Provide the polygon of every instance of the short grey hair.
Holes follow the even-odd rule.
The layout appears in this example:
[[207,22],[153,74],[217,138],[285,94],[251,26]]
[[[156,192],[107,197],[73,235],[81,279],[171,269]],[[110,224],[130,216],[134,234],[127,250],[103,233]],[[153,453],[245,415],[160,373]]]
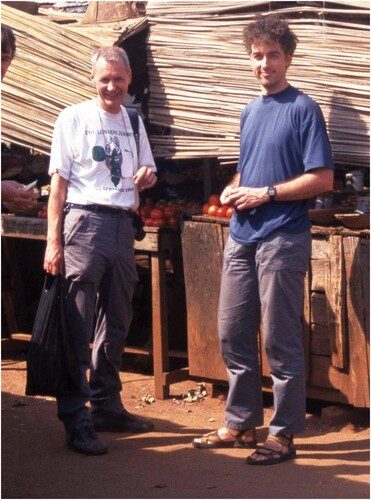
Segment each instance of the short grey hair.
[[131,71],[130,62],[127,53],[121,48],[117,46],[111,46],[107,47],[103,47],[96,49],[91,58],[92,68],[92,72],[94,75],[95,66],[98,60],[101,58],[108,62],[117,62],[121,59],[124,63],[128,71]]

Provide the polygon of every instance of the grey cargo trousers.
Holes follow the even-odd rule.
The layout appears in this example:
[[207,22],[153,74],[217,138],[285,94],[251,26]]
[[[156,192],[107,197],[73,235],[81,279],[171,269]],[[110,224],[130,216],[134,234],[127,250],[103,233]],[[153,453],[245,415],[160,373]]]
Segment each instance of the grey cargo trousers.
[[273,233],[263,243],[247,246],[242,246],[229,238],[225,247],[218,317],[218,326],[222,357],[227,369],[229,381],[229,392],[226,405],[225,424],[228,428],[242,430],[263,425],[263,408],[259,359],[258,333],[261,326],[269,369],[273,380],[274,412],[270,423],[269,432],[273,434],[294,434],[304,431],[306,402],[304,363],[304,357],[302,341],[302,314],[304,291],[304,281],[309,261],[311,249],[311,235],[309,230],[299,234]]
[[[122,386],[119,376],[125,340],[129,330],[132,318],[132,299],[138,277],[135,264],[134,245],[135,230],[130,215],[126,212],[116,215],[92,212],[73,208],[65,216],[63,233],[64,243],[65,274],[69,284],[66,305],[67,321],[80,362],[81,376],[81,386],[80,393],[74,396],[57,398],[58,416],[68,430],[91,423],[91,417],[85,405],[90,400],[93,412],[106,411],[112,413],[120,413],[122,409],[120,394]],[[91,356],[89,342],[94,342]],[[87,371],[90,367],[90,379],[88,383]]]

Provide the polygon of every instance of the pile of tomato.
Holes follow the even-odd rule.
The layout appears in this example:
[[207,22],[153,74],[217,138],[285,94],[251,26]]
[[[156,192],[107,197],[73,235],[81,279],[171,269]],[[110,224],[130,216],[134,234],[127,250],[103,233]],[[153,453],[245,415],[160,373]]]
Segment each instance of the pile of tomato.
[[47,203],[46,202],[38,212],[37,215],[38,218],[47,218]]
[[150,227],[160,227],[169,226],[174,227],[178,226],[182,218],[184,212],[188,209],[201,211],[202,204],[193,200],[188,202],[184,201],[166,200],[162,199],[154,203],[151,198],[147,198],[144,203],[139,207],[139,214],[145,226]]
[[205,203],[202,208],[202,214],[217,217],[222,217],[230,219],[235,211],[234,207],[229,205],[222,205],[220,200],[220,196],[217,194],[212,194],[209,198],[208,203]]

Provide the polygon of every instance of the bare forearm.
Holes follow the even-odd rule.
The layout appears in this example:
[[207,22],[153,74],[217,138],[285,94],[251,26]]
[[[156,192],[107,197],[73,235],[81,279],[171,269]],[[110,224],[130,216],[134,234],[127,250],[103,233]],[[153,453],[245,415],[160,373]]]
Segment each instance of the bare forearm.
[[63,272],[63,259],[62,236],[62,229],[63,213],[67,192],[67,187],[68,181],[64,179],[57,174],[54,174],[51,181],[51,190],[48,205],[48,220],[47,243],[44,262],[44,267],[45,271],[51,274],[56,275]]
[[[292,201],[308,199],[320,193],[331,190],[333,186],[333,170],[326,168],[320,168],[281,183],[274,184],[277,193],[274,201]],[[239,210],[250,208],[254,208],[271,201],[267,193],[268,186],[253,188],[246,186],[241,186],[229,189],[228,194],[228,200]]]
[[52,242],[61,241],[63,213],[67,192],[67,182],[57,174],[54,174],[51,181],[51,188],[48,206],[48,222],[47,241]]
[[276,201],[291,201],[307,199],[317,195],[326,191],[329,191],[333,189],[333,170],[325,168],[321,168],[292,179],[283,183],[280,183],[275,185],[277,192]]

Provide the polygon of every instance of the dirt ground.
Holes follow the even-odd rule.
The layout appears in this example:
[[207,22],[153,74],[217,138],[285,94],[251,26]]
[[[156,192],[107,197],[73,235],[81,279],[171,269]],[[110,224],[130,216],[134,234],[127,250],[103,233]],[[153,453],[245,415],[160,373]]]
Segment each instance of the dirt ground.
[[[154,419],[155,431],[147,434],[133,435],[102,433],[101,437],[108,443],[109,451],[108,455],[91,457],[72,452],[64,445],[64,431],[56,416],[56,404],[53,398],[25,396],[26,367],[25,354],[2,348],[2,498],[76,499],[81,498],[143,498],[240,498],[335,498],[369,498],[369,411],[349,411],[343,424],[335,426],[324,425],[318,410],[307,413],[307,431],[296,439],[298,454],[297,459],[273,466],[249,467],[245,462],[248,451],[239,449],[219,450],[196,450],[191,445],[192,439],[207,431],[222,427],[225,402],[223,396],[214,398],[209,395],[194,402],[188,402],[186,396],[189,390],[198,389],[197,381],[190,380],[171,386],[171,397],[165,401],[157,400],[149,404],[141,400],[154,392],[153,377],[142,373],[122,372],[124,387],[122,398],[127,409],[135,414]],[[272,409],[267,405],[265,412],[265,426],[257,431],[260,442],[267,434],[267,425]]]

